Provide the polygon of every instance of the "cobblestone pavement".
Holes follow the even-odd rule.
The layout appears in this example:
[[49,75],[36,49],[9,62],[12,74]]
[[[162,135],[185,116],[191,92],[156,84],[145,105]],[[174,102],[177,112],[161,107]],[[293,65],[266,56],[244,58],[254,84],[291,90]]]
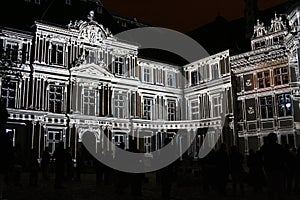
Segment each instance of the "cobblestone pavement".
[[[80,182],[71,180],[64,182],[64,188],[60,189],[54,189],[54,176],[52,173],[49,181],[45,181],[40,178],[37,187],[29,186],[28,174],[23,174],[21,180],[21,186],[9,185],[7,193],[8,200],[36,200],[34,199],[43,200],[94,200],[98,199],[105,200],[129,200],[134,199],[130,193],[130,186],[126,187],[123,194],[117,194],[114,186],[112,183],[108,184],[96,184],[95,174],[83,174]],[[264,193],[260,194],[255,193],[248,187],[246,187],[246,191],[244,196],[239,195],[233,196],[230,191],[230,184],[228,185],[227,196],[222,198],[214,193],[204,194],[199,184],[195,181],[188,184],[182,182],[179,186],[179,181],[172,186],[171,197],[175,200],[193,200],[202,199],[206,200],[221,199],[227,200],[234,199],[242,199],[249,200],[247,199],[263,200],[268,198]],[[156,184],[155,175],[153,174],[146,174],[148,181],[143,183],[142,192],[142,197],[139,199],[146,200],[161,200],[160,185]],[[289,200],[300,200],[300,195],[293,194],[285,198]]]

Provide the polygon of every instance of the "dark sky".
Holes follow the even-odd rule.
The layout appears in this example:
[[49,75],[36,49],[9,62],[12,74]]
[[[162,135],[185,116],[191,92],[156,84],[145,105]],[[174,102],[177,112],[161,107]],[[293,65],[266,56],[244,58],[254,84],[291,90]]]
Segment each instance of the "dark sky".
[[[243,16],[244,12],[244,0],[169,0],[102,0],[102,2],[106,8],[111,14],[129,18],[137,17],[138,21],[155,26],[164,27],[183,32],[188,32],[200,26],[208,23],[214,20],[218,14],[218,9],[222,16],[229,20],[232,20]],[[258,0],[259,9],[262,10],[267,8],[287,1],[288,0]]]

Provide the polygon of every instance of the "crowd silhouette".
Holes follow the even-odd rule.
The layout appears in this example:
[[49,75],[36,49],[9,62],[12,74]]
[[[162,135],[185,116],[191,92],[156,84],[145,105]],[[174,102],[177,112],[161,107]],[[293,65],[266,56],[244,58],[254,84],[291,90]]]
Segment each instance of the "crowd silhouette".
[[[236,145],[229,148],[224,144],[221,144],[219,149],[213,150],[204,158],[199,160],[199,167],[201,170],[201,182],[203,194],[215,193],[220,197],[227,196],[229,190],[231,195],[240,197],[245,195],[245,187],[249,188],[258,194],[266,194],[269,199],[283,199],[289,195],[298,194],[300,182],[300,150],[293,147],[291,148],[287,145],[281,145],[277,143],[277,135],[270,132],[264,145],[257,151],[250,149],[248,156],[242,154]],[[29,181],[28,185],[32,187],[38,186],[40,180],[51,182],[49,173],[53,172],[55,176],[53,183],[55,189],[63,189],[68,186],[69,181],[81,181],[81,174],[86,172],[86,166],[84,158],[78,152],[76,166],[72,159],[72,150],[69,148],[64,148],[64,143],[58,143],[56,149],[52,156],[47,148],[42,152],[41,163],[38,162],[38,156],[37,151],[34,147],[30,152],[28,169],[29,177]],[[93,164],[96,184],[113,185],[116,193],[121,195],[128,189],[131,191],[132,199],[139,199],[143,196],[142,191],[142,185],[146,181],[145,174],[133,173],[127,173],[114,170],[94,159]],[[3,187],[11,181],[16,186],[22,187],[20,180],[22,173],[22,163],[17,159],[19,158],[16,154],[16,149],[9,145],[9,139],[5,134],[1,134],[1,160],[6,162],[1,163],[1,195],[5,188]],[[184,161],[178,161],[158,171],[157,170],[156,182],[161,188],[161,199],[166,200],[171,199],[172,188],[176,182],[179,165],[184,165]],[[124,150],[124,143],[118,146]],[[170,143],[171,139],[165,141],[165,144]],[[39,171],[41,174],[41,180],[39,179]],[[137,149],[132,149],[133,152],[137,152]],[[4,148],[6,153],[2,153]]]
[[[264,194],[271,200],[276,199],[280,200],[295,194],[300,195],[298,192],[300,188],[300,148],[292,147],[288,145],[282,145],[277,142],[277,135],[274,133],[269,133],[263,146],[256,151],[250,149],[247,155],[243,154],[236,145],[229,147],[225,144],[221,144],[219,149],[214,149],[205,157],[196,161],[197,165],[200,170],[200,185],[204,194],[216,193],[220,198],[229,195],[237,196],[241,197],[245,195],[245,187],[258,194]],[[127,173],[114,170],[95,159],[89,158],[88,162],[80,150],[76,155],[76,162],[74,162],[72,153],[74,153],[70,147],[65,147],[63,143],[58,143],[52,155],[47,146],[41,154],[41,163],[39,161],[37,148],[30,149],[28,164],[27,168],[25,167],[19,152],[18,146],[13,147],[10,139],[3,127],[7,120],[8,114],[5,108],[2,108],[0,122],[0,157],[1,161],[0,170],[0,199],[4,199],[6,188],[9,184],[14,184],[15,186],[22,187],[21,181],[22,171],[28,170],[30,187],[37,187],[40,181],[48,182],[56,189],[65,189],[71,181],[81,181],[81,175],[87,172],[88,167],[95,175],[96,185],[113,185],[117,194],[122,195],[128,189],[133,199],[142,199],[143,193],[143,186],[147,181],[145,174],[139,173]],[[156,184],[160,185],[160,191],[161,199],[166,200],[171,199],[174,186],[180,182],[180,178],[178,174],[180,171],[179,167],[183,168],[189,165],[183,160],[177,161],[162,169],[156,172]],[[138,153],[139,151],[134,144],[129,151]],[[118,148],[125,149],[125,143],[120,143]],[[167,138],[164,142],[165,145],[171,142],[171,138]],[[50,174],[55,174],[53,182],[52,182]],[[41,172],[42,178],[38,177]]]

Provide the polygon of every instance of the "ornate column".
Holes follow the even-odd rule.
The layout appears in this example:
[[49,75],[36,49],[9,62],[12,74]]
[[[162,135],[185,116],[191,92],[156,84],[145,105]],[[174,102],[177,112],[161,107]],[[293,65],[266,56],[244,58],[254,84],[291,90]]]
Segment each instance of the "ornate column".
[[244,136],[245,144],[245,155],[248,155],[249,151],[249,145],[248,136]]
[[41,129],[43,124],[41,124],[43,123],[39,121],[39,126],[38,141],[38,157],[40,160],[41,156]]
[[[111,88],[111,94],[112,92],[111,99],[111,100],[108,105],[110,105],[110,108],[109,106],[108,111],[109,115],[114,113],[115,115],[114,110],[114,104],[115,90],[114,88],[110,87],[109,86],[108,95],[108,99],[110,99],[110,95],[109,97],[110,92],[110,88]],[[111,108],[111,113],[109,109]]]
[[34,147],[34,143],[35,131],[35,127],[36,123],[33,119],[32,124],[32,133],[31,137],[32,135],[31,142],[31,149],[35,148]]
[[[188,129],[187,132],[187,145],[190,146],[191,142],[191,134],[190,136],[191,132],[191,129]],[[191,152],[191,148],[189,146],[188,150],[188,154],[189,156]]]

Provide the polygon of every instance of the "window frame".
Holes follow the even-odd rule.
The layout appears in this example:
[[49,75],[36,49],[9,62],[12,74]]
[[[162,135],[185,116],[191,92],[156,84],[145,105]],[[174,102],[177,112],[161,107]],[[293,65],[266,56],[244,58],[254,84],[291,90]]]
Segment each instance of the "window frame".
[[124,99],[125,97],[123,93],[116,93],[114,96],[114,117],[123,119],[124,117],[125,119],[125,103]]
[[[271,96],[263,96],[265,97],[261,97],[259,98],[260,104],[260,113],[261,119],[267,119],[274,118],[274,104],[273,97]],[[270,105],[269,100],[271,100],[271,104]],[[263,105],[263,101],[265,102]],[[271,113],[272,113],[271,117],[270,114]],[[264,115],[262,114],[265,113]],[[270,111],[271,109],[271,112]]]
[[144,102],[143,107],[144,107],[143,111],[143,115],[144,119],[149,120],[153,119],[152,118],[152,105],[153,99],[151,98],[144,98]]
[[[84,115],[95,116],[96,100],[96,90],[94,88],[86,87],[85,87],[82,96],[83,94],[83,113]],[[84,107],[87,106],[87,109]],[[87,100],[89,101],[86,101]]]
[[[49,106],[49,112],[56,113],[61,113],[63,112],[64,98],[64,86],[60,85],[58,85],[50,84],[49,87],[49,93],[48,91],[49,99],[48,98]],[[58,106],[60,103],[60,110],[56,110],[55,108],[57,108],[57,104]],[[56,98],[57,96],[57,94],[59,94],[61,95],[61,99]],[[61,88],[61,93],[57,92],[57,88]],[[53,93],[55,98],[52,99],[51,97],[51,93],[52,95]],[[51,107],[51,102],[53,102],[53,108],[51,108],[52,106]],[[52,86],[54,89],[55,87],[54,91],[51,91]]]
[[168,121],[176,121],[176,101],[174,100],[168,100],[167,105],[167,109]]

